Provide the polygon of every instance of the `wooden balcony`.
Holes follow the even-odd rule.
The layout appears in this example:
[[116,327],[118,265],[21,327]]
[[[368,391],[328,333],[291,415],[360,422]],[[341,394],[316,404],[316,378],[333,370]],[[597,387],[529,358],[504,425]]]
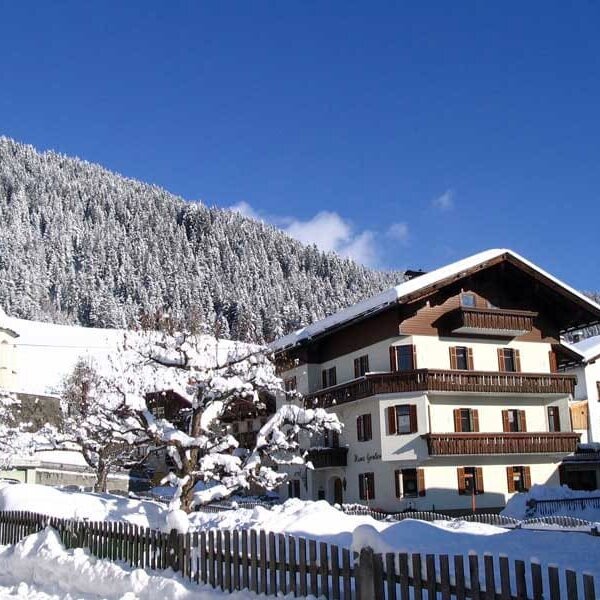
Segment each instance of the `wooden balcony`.
[[460,307],[448,315],[448,325],[450,330],[455,333],[463,334],[486,335],[501,337],[516,337],[531,331],[533,327],[533,322],[538,313],[527,311],[490,308]]
[[308,450],[307,461],[311,461],[315,469],[337,467],[343,467],[347,466],[347,461],[348,447],[324,448],[312,448]]
[[577,376],[571,375],[549,373],[541,374],[529,373],[466,371],[419,369],[419,370],[374,374],[370,374],[347,383],[327,388],[305,396],[305,406],[310,407],[328,407],[380,394],[422,391],[451,392],[534,394],[573,394]]
[[571,453],[575,452],[579,439],[579,434],[568,432],[525,432],[521,433],[434,433],[424,435],[431,456],[455,455],[492,455],[496,454]]

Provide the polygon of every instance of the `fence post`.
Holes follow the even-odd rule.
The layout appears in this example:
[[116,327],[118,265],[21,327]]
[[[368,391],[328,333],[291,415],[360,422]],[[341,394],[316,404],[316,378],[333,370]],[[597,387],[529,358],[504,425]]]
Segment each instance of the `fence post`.
[[381,555],[375,554],[371,547],[366,547],[361,549],[359,557],[356,586],[359,593],[359,597],[364,600],[384,600],[383,570],[383,564]]
[[172,529],[169,535],[168,544],[168,551],[167,564],[176,572],[180,570],[179,551],[179,545],[178,540],[179,534],[176,529]]

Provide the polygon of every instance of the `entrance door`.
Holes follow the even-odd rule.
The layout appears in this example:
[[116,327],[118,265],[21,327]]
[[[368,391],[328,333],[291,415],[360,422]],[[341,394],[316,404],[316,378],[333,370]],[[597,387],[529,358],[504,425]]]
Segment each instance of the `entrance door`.
[[342,482],[340,478],[336,478],[334,481],[334,503],[338,504],[342,504],[343,502],[343,489]]

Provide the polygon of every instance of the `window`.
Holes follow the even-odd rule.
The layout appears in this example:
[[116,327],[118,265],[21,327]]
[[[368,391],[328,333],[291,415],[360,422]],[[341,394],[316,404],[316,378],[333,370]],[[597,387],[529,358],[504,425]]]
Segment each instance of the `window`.
[[359,495],[360,499],[368,501],[375,498],[374,473],[369,473],[359,474]]
[[547,407],[549,432],[561,432],[560,423],[559,407],[554,406]]
[[425,496],[426,494],[423,469],[404,469],[395,471],[395,477],[396,497],[401,498],[409,498],[421,496]]
[[337,383],[336,371],[336,367],[332,367],[322,371],[322,387],[325,388],[336,385]]
[[395,405],[387,408],[388,435],[398,435],[418,432],[418,426],[416,409],[416,405]]
[[354,359],[354,374],[355,378],[363,377],[369,370],[369,359],[368,355],[364,355]]
[[338,448],[340,440],[339,437],[339,433],[335,431],[330,430],[326,430],[323,434],[322,439],[322,443],[323,447],[330,448]]
[[458,493],[461,495],[476,495],[484,492],[482,467],[460,467],[457,469],[458,485]]
[[519,372],[521,371],[519,351],[511,348],[499,348],[498,351],[499,371],[504,372]]
[[479,432],[479,424],[478,409],[470,409],[464,408],[462,409],[456,409],[453,411],[454,417],[454,424],[455,432]]
[[151,412],[156,419],[165,418],[165,407],[161,405],[155,405]]
[[525,410],[510,409],[510,410],[502,410],[503,426],[503,432],[523,432],[527,431]]
[[296,390],[297,388],[297,383],[296,378],[294,375],[293,377],[287,378],[284,381],[284,385],[286,393],[287,392],[291,392]]
[[451,369],[456,370],[473,370],[473,353],[472,348],[459,346],[455,347],[450,347],[450,361]]
[[391,371],[409,371],[417,368],[416,361],[416,349],[414,345],[410,344],[409,345],[391,346],[390,349],[390,355]]
[[466,307],[472,308],[476,306],[476,299],[475,294],[471,293],[462,293],[460,298],[461,306]]
[[296,479],[295,479],[288,481],[288,497],[291,498],[300,498],[300,480]]
[[507,488],[509,493],[516,492],[524,492],[530,490],[531,484],[530,467],[518,466],[511,467],[507,467]]
[[364,414],[357,417],[357,437],[358,441],[368,441],[372,439],[372,429],[371,414]]

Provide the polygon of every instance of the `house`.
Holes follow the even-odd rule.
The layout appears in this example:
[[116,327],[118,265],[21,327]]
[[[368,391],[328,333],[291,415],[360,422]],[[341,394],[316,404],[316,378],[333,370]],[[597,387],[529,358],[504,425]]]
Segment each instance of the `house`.
[[489,250],[425,274],[418,273],[400,285],[277,340],[273,346],[286,386],[303,394],[306,407],[323,407],[336,413],[345,425],[342,435],[310,440],[309,457],[315,466],[313,471],[292,470],[285,494],[334,502],[359,502],[388,511],[420,509],[463,512],[474,509],[488,511],[501,509],[514,492],[526,490],[533,484],[559,484],[558,464],[576,450],[580,435],[572,431],[569,407],[577,377],[556,371],[572,357],[561,343],[561,334],[600,322],[600,306],[511,250]]

